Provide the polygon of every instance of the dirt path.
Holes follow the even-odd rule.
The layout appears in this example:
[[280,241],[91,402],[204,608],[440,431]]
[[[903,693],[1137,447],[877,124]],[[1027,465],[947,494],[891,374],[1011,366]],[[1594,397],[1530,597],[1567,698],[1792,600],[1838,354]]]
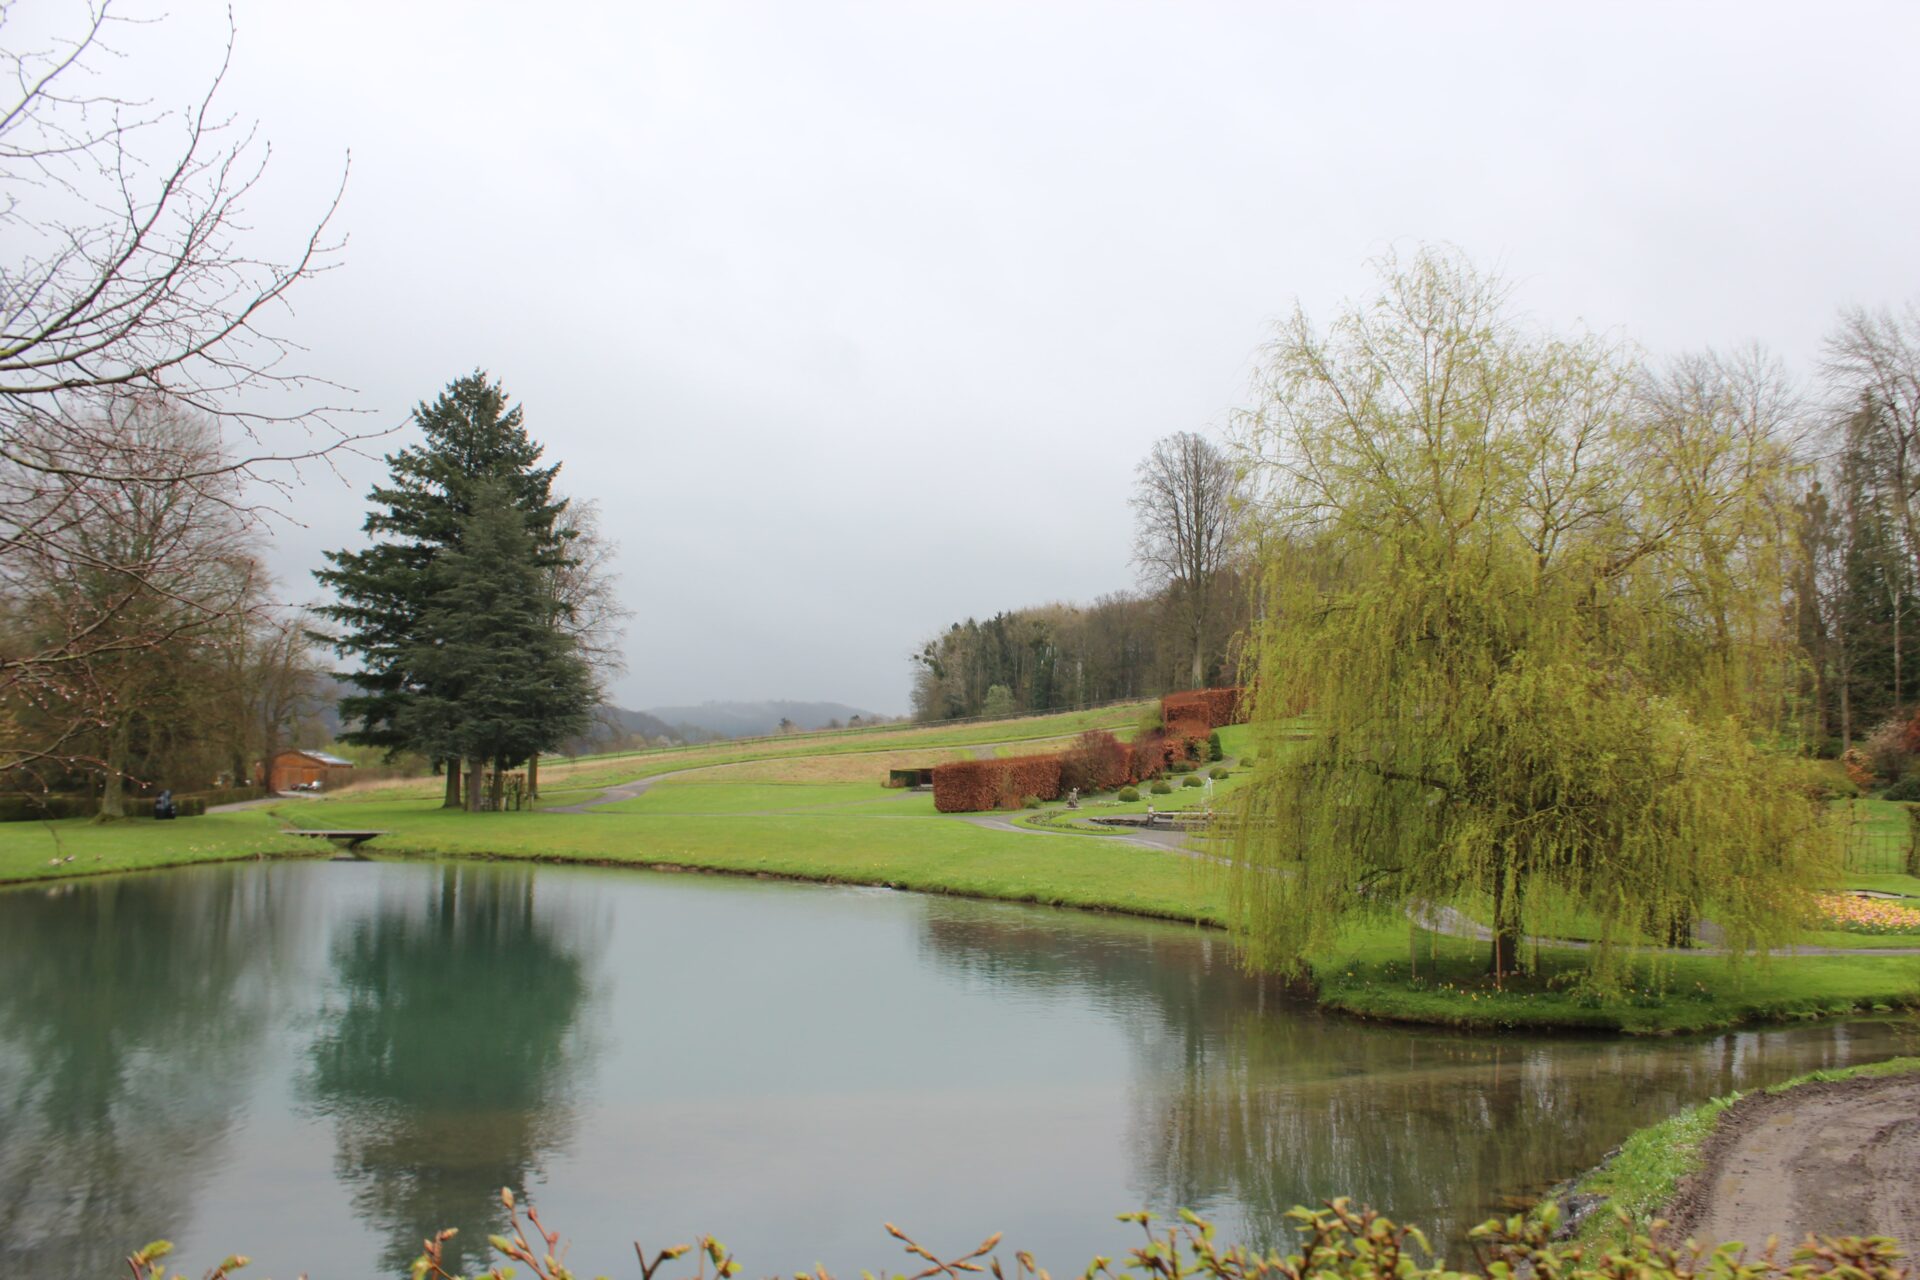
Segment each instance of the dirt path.
[[1778,1094],[1756,1094],[1728,1109],[1703,1147],[1703,1168],[1683,1183],[1667,1214],[1675,1238],[1691,1237],[1703,1243],[1744,1242],[1757,1251],[1770,1234],[1781,1237],[1782,1257],[1807,1234],[1890,1235],[1908,1246],[1920,1239],[1920,1073],[1804,1085]]

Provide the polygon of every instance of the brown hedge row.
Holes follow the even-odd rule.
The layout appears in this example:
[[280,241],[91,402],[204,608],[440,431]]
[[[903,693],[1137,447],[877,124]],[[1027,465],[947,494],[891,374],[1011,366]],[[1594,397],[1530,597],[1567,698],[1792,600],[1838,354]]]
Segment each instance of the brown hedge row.
[[1025,797],[1031,795],[1050,800],[1061,795],[1061,757],[1056,754],[966,761],[936,766],[933,771],[934,804],[938,812],[969,812],[997,808],[1018,808]]
[[1058,754],[964,761],[936,766],[932,772],[935,808],[942,813],[973,812],[997,808],[1018,808],[1026,796],[1055,800],[1073,786],[1085,791],[1109,789],[1158,777],[1176,760],[1205,758],[1208,735],[1217,725],[1235,723],[1239,713],[1240,689],[1224,688],[1167,695],[1162,701],[1163,729],[1141,734],[1129,745],[1100,730],[1083,733],[1074,746]]
[[1238,687],[1223,687],[1170,694],[1163,697],[1161,704],[1163,722],[1170,728],[1176,724],[1196,723],[1203,734],[1224,725],[1239,723],[1244,717],[1242,707],[1242,689]]
[[1135,781],[1132,753],[1127,746],[1105,731],[1090,730],[1083,733],[1072,747],[1061,753],[1061,790],[1075,788],[1087,792],[1115,789]]

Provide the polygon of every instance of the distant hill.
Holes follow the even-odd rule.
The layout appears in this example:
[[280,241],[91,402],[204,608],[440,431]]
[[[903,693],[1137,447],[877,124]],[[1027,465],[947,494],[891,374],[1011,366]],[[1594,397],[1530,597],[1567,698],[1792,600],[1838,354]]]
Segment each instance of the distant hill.
[[836,720],[843,724],[856,716],[866,719],[874,718],[872,713],[834,702],[799,702],[775,700],[756,702],[710,702],[692,706],[650,708],[647,714],[676,726],[690,726],[726,738],[761,736],[778,732],[781,720],[785,719],[801,729],[819,729]]

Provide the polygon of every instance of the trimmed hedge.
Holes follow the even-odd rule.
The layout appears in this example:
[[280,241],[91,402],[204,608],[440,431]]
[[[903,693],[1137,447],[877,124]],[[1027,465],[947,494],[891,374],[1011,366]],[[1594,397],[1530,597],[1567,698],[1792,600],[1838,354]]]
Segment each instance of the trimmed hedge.
[[[0,795],[0,822],[57,820],[93,817],[99,812],[100,801],[98,796],[62,794],[15,793]],[[244,787],[175,794],[176,815],[180,817],[201,816],[211,806],[265,798],[264,788]],[[126,812],[129,817],[151,817],[157,792],[125,797]]]
[[1163,721],[1170,729],[1176,724],[1194,723],[1200,725],[1202,737],[1212,729],[1220,726],[1239,723],[1244,719],[1242,707],[1242,689],[1236,686],[1181,692],[1163,696],[1161,703]]
[[97,797],[78,795],[18,793],[0,796],[0,822],[39,821],[91,817],[98,811],[99,801]]
[[1055,754],[965,761],[935,766],[933,773],[935,809],[940,812],[972,812],[998,808],[1019,808],[1025,796],[1036,796],[1048,801],[1061,795],[1061,757]]
[[1140,733],[1129,745],[1100,730],[1083,733],[1074,746],[1058,754],[966,761],[937,766],[931,771],[936,811],[950,813],[1019,808],[1028,796],[1053,801],[1074,786],[1085,792],[1111,789],[1156,778],[1176,762],[1206,760],[1210,741],[1215,726],[1237,722],[1242,692],[1236,687],[1167,695],[1162,701],[1164,728]]
[[1134,781],[1131,751],[1109,732],[1090,730],[1080,735],[1074,746],[1060,753],[1062,791],[1076,787],[1084,793],[1110,790]]

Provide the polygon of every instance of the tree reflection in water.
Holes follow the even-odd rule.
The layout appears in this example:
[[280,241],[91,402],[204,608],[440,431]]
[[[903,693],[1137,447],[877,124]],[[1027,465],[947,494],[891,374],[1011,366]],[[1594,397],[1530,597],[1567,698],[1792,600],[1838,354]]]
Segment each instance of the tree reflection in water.
[[1124,1022],[1137,1046],[1129,1141],[1140,1204],[1163,1213],[1182,1206],[1220,1217],[1226,1236],[1269,1246],[1287,1241],[1286,1210],[1344,1194],[1427,1228],[1437,1248],[1462,1261],[1465,1232],[1512,1196],[1529,1194],[1597,1160],[1627,1132],[1706,1098],[1811,1070],[1914,1051],[1914,1033],[1894,1022],[1773,1029],[1661,1041],[1469,1035],[1415,1027],[1391,1028],[1319,1013],[1271,980],[1240,973],[1226,938],[1203,930],[1086,920],[1064,930],[971,903],[928,901],[923,950],[942,964],[1004,988],[1087,1000]]
[[210,868],[0,892],[0,1153],[0,1271],[28,1276],[105,1275],[121,1270],[126,1247],[181,1229],[203,1184],[218,1166],[268,1024],[272,978],[303,926],[286,878],[261,868]]
[[303,1091],[337,1126],[337,1173],[351,1186],[355,1213],[383,1234],[382,1274],[404,1274],[426,1233],[448,1225],[461,1229],[448,1248],[449,1268],[478,1269],[487,1257],[485,1237],[505,1223],[497,1194],[503,1186],[525,1195],[528,1179],[563,1145],[571,1125],[569,1087],[591,1050],[577,1024],[591,990],[589,964],[600,934],[594,915],[536,900],[533,869],[447,866],[437,880],[340,928],[332,947],[332,978]]

